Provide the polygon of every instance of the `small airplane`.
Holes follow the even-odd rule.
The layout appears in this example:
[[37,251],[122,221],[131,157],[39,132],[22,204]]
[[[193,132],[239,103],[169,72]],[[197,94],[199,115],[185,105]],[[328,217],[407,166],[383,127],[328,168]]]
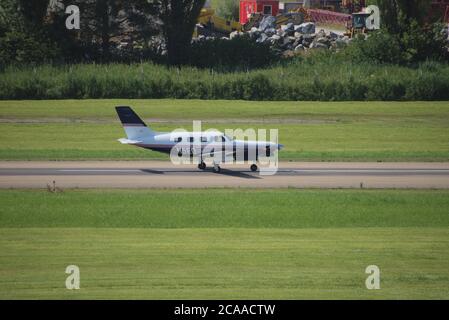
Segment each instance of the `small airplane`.
[[212,159],[213,171],[219,173],[221,169],[219,164],[238,160],[237,159],[251,163],[250,170],[254,172],[259,169],[257,164],[260,155],[267,157],[273,156],[274,152],[281,149],[283,145],[267,141],[255,141],[235,140],[231,138],[219,131],[181,132],[156,132],[146,125],[138,115],[128,106],[117,106],[116,109],[118,116],[124,128],[127,138],[117,139],[123,144],[131,145],[180,157],[184,156],[197,159],[198,167],[201,170],[206,170],[206,159]]

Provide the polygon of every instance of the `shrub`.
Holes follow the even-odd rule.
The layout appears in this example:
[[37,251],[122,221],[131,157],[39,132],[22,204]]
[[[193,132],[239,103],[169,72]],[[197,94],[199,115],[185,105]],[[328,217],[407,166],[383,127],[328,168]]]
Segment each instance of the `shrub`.
[[275,53],[268,44],[257,43],[247,35],[234,37],[230,40],[216,38],[214,39],[201,39],[193,43],[190,55],[190,65],[202,68],[213,68],[219,70],[243,70],[268,67],[279,60]]
[[57,51],[56,47],[49,43],[44,41],[37,40],[39,37],[29,33],[23,32],[19,32],[15,30],[12,30],[5,33],[0,39],[0,65],[3,69],[7,64],[18,63],[23,64],[38,63],[42,63],[46,61],[50,61],[57,56]]
[[347,58],[353,61],[360,62],[387,63],[402,63],[402,51],[398,37],[382,31],[376,31],[369,35],[369,37],[365,40],[363,36],[356,37],[352,43],[343,53]]
[[408,26],[404,33],[401,35],[400,40],[401,47],[403,51],[403,62],[408,63],[414,63],[427,60],[443,60],[447,58],[447,38],[443,32],[443,24],[436,24],[424,27],[420,27],[416,21],[412,21]]
[[402,33],[392,34],[382,30],[371,33],[365,41],[363,36],[355,39],[352,43],[342,54],[348,59],[360,62],[387,63],[407,65],[414,64],[428,60],[432,60],[443,61],[448,59],[447,36],[443,31],[443,26],[440,24],[435,24],[424,27],[419,26],[416,21],[412,21],[404,30]]
[[449,100],[449,64],[428,61],[413,67],[375,64],[366,62],[351,62],[336,55],[327,60],[320,55],[308,59],[295,59],[282,65],[274,65],[268,68],[254,71],[219,72],[187,66],[176,68],[146,63],[125,65],[121,64],[98,65],[94,64],[83,64],[68,66],[8,67],[4,72],[0,72],[0,99],[73,99],[96,98],[162,98],[207,99],[284,100],[313,100],[336,101],[363,100]]

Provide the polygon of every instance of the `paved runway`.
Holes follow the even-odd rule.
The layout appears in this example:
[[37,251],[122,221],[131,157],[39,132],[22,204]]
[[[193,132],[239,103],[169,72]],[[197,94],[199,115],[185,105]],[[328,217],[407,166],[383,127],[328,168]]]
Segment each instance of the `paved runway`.
[[301,188],[437,188],[449,188],[449,163],[338,163],[304,162],[281,162],[277,173],[272,176],[264,176],[250,171],[247,165],[235,165],[223,166],[220,174],[213,173],[210,168],[204,171],[198,170],[195,165],[174,166],[170,162],[152,161],[107,161],[13,162],[0,162],[0,188],[45,188],[54,182],[58,188],[193,188],[216,187],[245,187],[268,188],[294,187]]

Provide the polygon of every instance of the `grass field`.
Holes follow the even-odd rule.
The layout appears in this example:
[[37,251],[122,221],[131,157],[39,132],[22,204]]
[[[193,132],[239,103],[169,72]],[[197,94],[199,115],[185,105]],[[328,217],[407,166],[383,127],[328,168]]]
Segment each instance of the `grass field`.
[[160,131],[168,131],[177,128],[191,129],[191,120],[203,120],[203,128],[216,128],[220,130],[227,128],[254,128],[279,129],[279,140],[287,147],[280,154],[281,159],[306,160],[427,161],[449,161],[449,102],[263,102],[184,100],[59,100],[53,101],[0,101],[0,136],[0,160],[24,160],[50,159],[54,160],[77,159],[165,159],[164,155],[119,144],[116,139],[125,135],[116,117],[113,105],[133,105],[136,111],[151,123],[151,119],[157,119],[151,126]]
[[[252,190],[212,189],[207,190],[146,190],[127,192],[116,190],[69,190],[55,194],[43,191],[9,190],[0,191],[0,298],[56,298],[79,299],[91,298],[216,299],[232,298],[261,299],[337,299],[381,299],[449,299],[449,191],[389,190]],[[81,291],[65,290],[65,267],[70,264],[79,265],[81,272]],[[366,290],[364,269],[371,264],[379,265],[381,272],[381,290]]]

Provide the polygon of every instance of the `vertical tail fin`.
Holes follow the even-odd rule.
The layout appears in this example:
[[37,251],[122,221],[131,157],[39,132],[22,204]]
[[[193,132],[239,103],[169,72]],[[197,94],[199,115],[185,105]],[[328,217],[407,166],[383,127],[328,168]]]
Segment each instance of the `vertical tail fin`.
[[155,134],[131,108],[127,106],[117,106],[116,109],[118,115],[123,126],[128,139],[133,140],[137,140],[140,138],[144,138],[153,136]]

